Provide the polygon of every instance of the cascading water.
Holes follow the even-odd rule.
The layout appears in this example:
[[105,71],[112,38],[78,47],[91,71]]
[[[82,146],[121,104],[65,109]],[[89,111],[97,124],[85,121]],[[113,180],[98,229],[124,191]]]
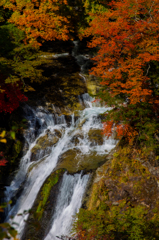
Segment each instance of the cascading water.
[[[90,129],[100,129],[102,126],[100,119],[98,117],[99,113],[102,113],[110,109],[102,107],[93,107],[88,95],[87,93],[83,97],[83,101],[88,107],[82,110],[79,118],[75,123],[73,115],[71,124],[69,128],[65,121],[61,119],[61,123],[55,124],[52,116],[41,112],[38,110],[32,112],[34,114],[34,122],[38,120],[41,124],[37,138],[35,138],[35,133],[27,131],[26,136],[28,142],[31,141],[27,152],[22,159],[20,169],[11,185],[7,191],[11,199],[25,178],[26,180],[23,186],[23,192],[14,207],[9,211],[8,217],[14,216],[12,222],[17,224],[16,228],[21,236],[24,228],[25,222],[28,216],[27,212],[32,206],[41,187],[45,180],[51,173],[56,166],[58,161],[58,157],[69,149],[77,148],[84,154],[88,154],[91,152],[96,151],[99,155],[111,150],[115,145],[115,141],[112,139],[106,140],[105,138],[103,145],[91,146],[88,137],[88,133]],[[46,240],[52,239],[57,235],[64,234],[68,234],[71,226],[71,217],[77,212],[81,205],[81,201],[88,179],[88,175],[81,177],[80,173],[74,176],[68,175],[64,175],[62,184],[58,199],[59,206],[56,207],[55,216],[53,216],[53,223],[50,232],[46,238]],[[28,172],[29,168],[35,163],[30,161],[31,155],[31,151],[40,137],[45,135],[47,131],[54,132],[55,129],[60,130],[63,134],[57,145],[52,147],[51,152],[48,156],[44,157],[42,161],[38,157],[38,161],[34,167]],[[72,137],[77,133],[78,127],[83,121],[84,123],[81,128],[84,138],[79,140],[79,144],[75,146],[75,144],[71,142]],[[32,120],[30,126],[32,131],[33,120]],[[71,201],[67,201],[69,197]],[[68,190],[71,186],[72,183],[72,188]],[[26,215],[21,213],[26,212]],[[60,122],[58,118],[57,122]]]
[[53,223],[51,229],[47,235],[45,239],[46,240],[52,240],[57,239],[56,236],[69,235],[69,233],[71,225],[73,219],[72,216],[76,214],[78,211],[81,205],[82,197],[84,193],[85,189],[89,176],[88,174],[82,177],[82,173],[80,174],[75,174],[74,176],[65,174],[63,177],[62,185],[57,199],[57,204],[53,218]]
[[[112,139],[108,139],[104,138],[102,145],[92,144],[89,139],[89,130],[102,129],[102,124],[98,114],[100,114],[110,110],[110,108],[103,107],[96,105],[92,101],[93,99],[87,94],[83,94],[78,100],[85,105],[85,109],[79,113],[79,118],[75,121],[74,115],[72,115],[72,122],[68,125],[65,120],[65,116],[55,116],[39,106],[35,111],[28,106],[25,107],[26,117],[29,122],[28,130],[26,130],[25,135],[27,150],[21,161],[19,170],[15,178],[10,187],[7,187],[6,195],[8,200],[12,199],[17,193],[20,187],[23,189],[20,196],[16,201],[16,203],[10,210],[7,218],[12,225],[17,229],[20,238],[22,236],[26,220],[28,217],[28,210],[32,208],[34,202],[41,187],[48,176],[53,172],[57,165],[59,157],[64,153],[71,149],[79,150],[83,155],[88,155],[92,152],[96,152],[97,155],[103,155],[109,152],[116,145],[116,141]],[[74,215],[77,213],[82,203],[82,198],[89,178],[89,174],[82,175],[82,173],[71,175],[64,173],[62,183],[57,198],[57,202],[50,226],[49,225],[48,233],[46,233],[45,240],[57,240],[56,236],[69,235]],[[51,139],[57,131],[61,134],[59,139],[56,143],[44,150],[39,148],[34,160],[32,161],[33,150],[40,139],[47,135]],[[76,57],[78,43],[74,41],[75,47],[72,55]],[[73,142],[72,140],[75,135],[78,139],[78,143]],[[78,136],[79,128],[82,133],[83,137]],[[80,61],[79,64],[82,64],[82,57]],[[79,61],[78,56],[75,60]],[[8,219],[13,216],[12,220]]]

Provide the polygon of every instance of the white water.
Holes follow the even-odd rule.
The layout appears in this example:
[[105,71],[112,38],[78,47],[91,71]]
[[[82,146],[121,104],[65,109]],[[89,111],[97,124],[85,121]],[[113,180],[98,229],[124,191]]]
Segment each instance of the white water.
[[89,176],[90,175],[84,175],[83,178],[81,174],[76,174],[73,176],[65,174],[64,174],[61,188],[57,200],[57,204],[53,218],[53,223],[50,231],[47,235],[45,239],[46,240],[52,240],[57,239],[56,236],[69,235],[71,225],[73,220],[72,216],[76,214],[78,211],[81,205],[82,199]]
[[[78,52],[79,44],[79,40],[75,41],[73,41],[74,45],[74,48],[72,52],[72,56],[76,59],[77,64],[80,66],[82,74],[83,73],[86,71],[84,70],[88,70],[88,64],[90,60],[89,61],[89,57],[86,53],[86,55],[80,54]],[[84,78],[84,76],[81,77]],[[80,75],[82,75],[81,73]]]
[[59,54],[52,54],[42,55],[38,57],[47,58],[56,58],[54,59],[59,58],[68,57],[69,55],[69,53],[63,53]]
[[[9,221],[17,230],[19,234],[19,239],[22,236],[25,224],[28,217],[28,212],[32,207],[38,193],[43,183],[55,168],[61,154],[70,149],[78,149],[84,154],[90,154],[92,151],[99,155],[104,154],[114,148],[116,144],[115,140],[111,139],[104,139],[103,145],[92,145],[89,140],[88,133],[91,129],[102,129],[102,124],[98,114],[105,113],[103,112],[110,110],[110,108],[101,107],[98,103],[92,103],[92,100],[87,93],[82,96],[78,100],[86,107],[80,114],[79,118],[76,122],[72,114],[72,121],[68,127],[64,116],[54,116],[41,107],[33,110],[27,105],[25,109],[27,118],[29,122],[28,130],[25,133],[26,145],[28,149],[21,160],[20,167],[15,178],[10,187],[8,187],[6,192],[8,201],[16,195],[21,185],[23,190],[20,196],[16,201],[16,203],[10,210],[8,216]],[[69,235],[74,215],[78,212],[81,205],[82,199],[87,183],[90,174],[84,175],[84,176],[80,173],[73,176],[66,174],[64,174],[61,186],[57,199],[57,203],[56,208],[52,217],[52,226],[50,226],[50,230],[44,240],[57,240],[56,236]],[[54,133],[55,128],[61,132],[62,136],[57,144],[51,147],[46,151],[41,149],[36,158],[36,162],[31,162],[32,149],[36,144],[38,139],[44,135]],[[81,72],[85,67],[85,57],[81,55],[77,55],[78,42],[74,42],[75,47],[72,53],[78,63],[81,67]],[[79,128],[83,135],[83,139],[78,136],[79,143],[75,145],[75,143],[71,139],[79,133]],[[13,220],[9,220],[9,216],[13,216]]]
[[[102,113],[110,109],[102,107],[93,107],[88,95],[86,93],[83,97],[83,101],[88,107],[81,111],[79,119],[75,122],[73,115],[72,118],[72,122],[69,128],[64,119],[64,117],[59,119],[53,119],[53,116],[45,114],[43,109],[37,109],[36,111],[32,111],[34,122],[32,119],[30,126],[30,131],[26,131],[26,137],[29,144],[29,148],[24,157],[22,158],[20,168],[14,180],[11,185],[7,190],[9,199],[13,196],[26,177],[26,179],[21,196],[17,201],[15,206],[10,211],[8,217],[14,216],[13,220],[9,220],[18,231],[20,237],[22,234],[27,217],[28,219],[28,214],[22,214],[32,208],[32,206],[41,187],[45,180],[50,174],[56,166],[58,159],[58,157],[69,149],[76,148],[80,149],[83,154],[88,154],[92,151],[96,151],[99,155],[111,150],[115,145],[115,141],[112,139],[105,139],[103,145],[92,146],[88,139],[88,133],[90,129],[100,129],[102,126],[100,119],[98,117],[99,113]],[[77,212],[81,205],[81,201],[88,178],[88,176],[81,178],[79,173],[74,176],[75,177],[67,175],[63,178],[67,178],[71,182],[75,181],[77,184],[72,183],[75,190],[71,197],[71,203],[67,206],[59,207],[61,215],[57,215],[57,220],[53,221],[53,225],[50,234],[60,235],[61,234],[68,234],[68,230],[71,225],[71,219],[67,218],[65,216],[65,212],[69,211],[70,218]],[[61,130],[63,134],[57,145],[52,147],[51,152],[43,161],[39,161],[32,169],[29,173],[28,170],[29,166],[33,164],[30,160],[31,154],[31,149],[35,146],[37,139],[45,134],[48,129],[52,133],[56,129]],[[81,128],[84,137],[83,139],[79,138],[79,144],[75,146],[75,144],[71,141],[72,137],[76,135],[78,131],[78,126],[83,122],[84,122]],[[39,134],[37,138],[35,138],[35,133],[32,129],[36,118],[41,122],[41,126],[39,129]],[[61,197],[58,197],[58,202],[63,205],[63,196],[67,195],[64,194],[66,186],[61,185]],[[51,239],[49,234],[46,240]],[[55,122],[60,122],[57,124],[53,123]],[[79,202],[76,201],[78,197]],[[52,218],[56,220],[56,217]],[[75,193],[79,194],[79,196]],[[61,212],[63,208],[63,212]]]

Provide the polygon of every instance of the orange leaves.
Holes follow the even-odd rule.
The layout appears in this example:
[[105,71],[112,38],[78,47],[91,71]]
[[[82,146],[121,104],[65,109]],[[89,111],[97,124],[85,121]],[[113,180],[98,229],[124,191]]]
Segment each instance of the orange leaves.
[[[102,95],[104,100],[111,105],[113,100],[117,106],[117,100],[120,100],[118,107],[114,109],[114,115],[111,113],[108,118],[108,122],[104,124],[104,134],[108,137],[112,135],[113,131],[116,131],[118,139],[119,138],[124,135],[130,142],[139,133],[139,127],[144,120],[142,119],[141,114],[147,121],[152,115],[155,119],[159,111],[157,110],[159,102],[158,91],[158,81],[157,72],[150,67],[156,62],[157,67],[159,60],[159,46],[158,42],[159,36],[159,16],[158,12],[159,6],[159,0],[119,0],[110,2],[111,9],[106,12],[96,15],[90,23],[90,27],[86,30],[85,35],[93,35],[92,41],[89,45],[89,47],[98,47],[98,53],[93,59],[96,63],[91,72],[93,74],[101,78],[102,78],[103,91]],[[144,111],[151,112],[149,116],[144,115]],[[123,111],[121,100],[126,103]],[[139,110],[134,110],[137,105]],[[148,107],[148,109],[144,109],[144,105]],[[108,90],[109,94],[104,93]],[[122,116],[123,113],[125,117]]]
[[108,121],[104,123],[103,124],[103,134],[109,138],[112,134],[113,132],[113,120],[109,121]]
[[128,124],[115,124],[113,120],[109,120],[111,121],[108,121],[104,123],[103,124],[103,133],[108,139],[114,132],[116,133],[116,137],[117,139],[121,139],[124,135],[126,137],[130,144],[133,142],[135,136],[138,135],[138,132]]
[[60,10],[61,4],[67,5],[67,1],[65,0],[58,1],[56,0],[44,0],[39,2],[38,0],[29,0],[31,1],[25,0],[21,1],[17,0],[12,1],[10,0],[3,0],[4,4],[4,6],[14,11],[11,17],[10,22],[15,24],[16,25],[21,29],[25,31],[26,35],[26,41],[35,45],[41,45],[37,40],[39,37],[48,41],[48,40],[52,40],[59,39],[64,40],[68,39],[68,33],[67,24],[68,22],[66,17],[60,15]]
[[93,60],[97,63],[93,69],[92,74],[96,75],[102,78],[103,80],[102,84],[105,84],[109,86],[114,96],[121,93],[127,94],[128,98],[130,98],[130,102],[134,103],[142,101],[151,101],[152,95],[151,89],[145,89],[145,87],[150,88],[144,84],[148,81],[144,68],[151,61],[159,61],[159,50],[158,46],[159,30],[159,19],[157,15],[156,9],[159,9],[159,1],[145,0],[120,0],[118,1],[112,1],[111,4],[112,10],[109,11],[96,16],[94,14],[94,19],[90,24],[90,26],[85,33],[88,37],[91,33],[94,37],[92,41],[89,45],[89,47],[94,47],[98,46],[100,49],[97,55]]

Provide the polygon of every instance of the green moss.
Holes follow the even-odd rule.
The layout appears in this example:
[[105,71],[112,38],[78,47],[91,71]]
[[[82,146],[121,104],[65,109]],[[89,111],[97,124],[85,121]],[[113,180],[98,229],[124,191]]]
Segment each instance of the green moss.
[[58,170],[52,173],[43,186],[41,190],[41,195],[39,203],[36,210],[36,218],[37,216],[38,220],[40,220],[43,214],[45,207],[46,204],[52,187],[58,182],[59,178],[61,175],[62,174],[63,174],[65,170],[61,169]]
[[[94,209],[90,211],[83,209],[81,209],[78,215],[78,220],[75,224],[74,230],[80,235],[81,234],[86,237],[83,239],[93,239],[94,236],[96,240],[97,239],[111,239],[118,240],[116,239],[135,240],[144,240],[142,239],[149,240],[157,240],[159,236],[159,231],[152,231],[152,227],[154,223],[154,219],[152,218],[148,221],[145,216],[148,214],[148,210],[145,206],[139,205],[133,208],[129,205],[123,200],[118,206],[109,206],[102,201],[98,207],[98,208]],[[157,230],[159,226],[159,219],[155,218],[155,225],[153,229]]]

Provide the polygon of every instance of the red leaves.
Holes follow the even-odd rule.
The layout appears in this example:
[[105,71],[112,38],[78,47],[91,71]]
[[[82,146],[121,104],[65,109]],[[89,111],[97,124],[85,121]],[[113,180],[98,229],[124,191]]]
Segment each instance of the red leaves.
[[8,161],[7,160],[3,158],[3,152],[0,152],[0,159],[1,157],[0,162],[0,166],[5,166]]
[[7,160],[3,159],[4,160],[0,160],[0,166],[5,166],[7,162]]
[[6,84],[3,88],[4,91],[0,93],[0,112],[8,112],[10,113],[15,110],[19,106],[19,102],[27,101],[28,100],[26,96],[23,95],[18,87],[14,85],[8,84]]

